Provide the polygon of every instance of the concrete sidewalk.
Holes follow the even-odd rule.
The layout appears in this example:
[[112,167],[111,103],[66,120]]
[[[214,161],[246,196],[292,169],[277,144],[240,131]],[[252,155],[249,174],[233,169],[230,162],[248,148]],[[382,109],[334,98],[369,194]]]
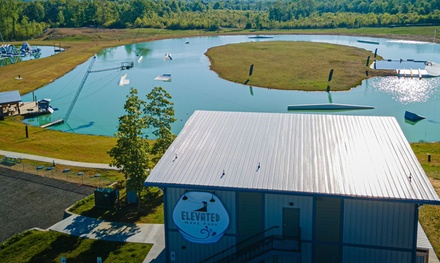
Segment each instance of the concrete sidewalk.
[[134,224],[115,222],[108,222],[89,217],[74,215],[74,214],[48,228],[48,230],[51,230],[81,237],[111,241],[142,243],[154,244],[144,261],[144,263],[151,262],[160,263],[165,262],[164,247],[165,249],[164,228],[163,224]]
[[114,167],[112,167],[108,164],[99,163],[95,163],[79,162],[61,159],[41,156],[29,154],[15,152],[0,150],[0,155],[8,156],[12,156],[24,159],[39,161],[50,163],[62,164],[63,165],[79,167],[91,168],[106,169],[119,170],[118,168]]

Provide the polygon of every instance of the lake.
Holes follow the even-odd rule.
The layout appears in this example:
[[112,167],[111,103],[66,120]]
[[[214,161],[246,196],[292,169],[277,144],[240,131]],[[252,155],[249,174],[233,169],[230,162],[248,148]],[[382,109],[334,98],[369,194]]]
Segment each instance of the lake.
[[[412,60],[440,62],[439,54],[440,45],[434,43],[363,37],[312,35],[273,35],[272,38],[251,38],[247,36],[213,36],[170,39],[134,44],[107,49],[98,54],[92,70],[98,72],[90,72],[67,123],[49,128],[69,132],[113,136],[117,130],[118,117],[124,114],[123,106],[131,86],[139,90],[139,98],[146,100],[145,96],[154,86],[162,86],[172,95],[177,121],[173,125],[173,132],[177,134],[195,110],[271,112],[295,114],[306,114],[310,113],[351,115],[392,116],[396,118],[409,142],[440,141],[440,78],[399,78],[395,76],[371,78],[362,82],[360,86],[344,92],[317,92],[285,91],[248,86],[220,79],[217,74],[209,69],[209,59],[203,54],[211,47],[234,43],[257,41],[301,41],[320,42],[359,47],[374,52],[377,48],[377,54],[392,62],[403,60],[404,64],[398,63],[392,67],[420,67],[413,64]],[[91,63],[91,59],[59,79],[48,85],[35,91],[36,99],[51,98],[51,105],[60,109],[52,114],[24,121],[31,125],[40,125],[64,118],[73,98],[86,74],[87,69]],[[287,105],[299,104],[328,103],[355,104],[373,106],[375,109],[329,112],[299,112],[287,111]],[[412,111],[427,118],[417,123],[408,123],[404,118],[405,111]],[[153,79],[160,74],[171,74],[172,78],[169,83]],[[134,68],[122,71],[117,69],[125,62],[134,62]],[[126,74],[130,85],[119,86],[120,77]],[[32,94],[25,94],[22,101],[32,101]],[[378,42],[378,44],[362,43],[357,40]],[[165,53],[170,54],[173,59],[164,60]],[[378,64],[378,67],[385,68],[391,64]],[[243,78],[247,78],[247,71]]]

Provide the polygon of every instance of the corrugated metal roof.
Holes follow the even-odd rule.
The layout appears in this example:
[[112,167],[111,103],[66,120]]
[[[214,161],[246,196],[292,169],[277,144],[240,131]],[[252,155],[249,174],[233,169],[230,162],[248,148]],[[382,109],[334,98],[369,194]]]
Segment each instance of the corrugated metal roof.
[[145,185],[184,187],[195,187],[258,190],[274,192],[288,192],[345,196],[368,198],[380,198],[412,201],[417,200],[423,203],[440,202],[439,198],[429,181],[397,122],[393,117],[299,114],[230,112],[196,111],[187,122],[185,126],[146,180]]
[[20,102],[22,99],[18,90],[14,90],[16,91],[0,92],[0,104],[4,104]]

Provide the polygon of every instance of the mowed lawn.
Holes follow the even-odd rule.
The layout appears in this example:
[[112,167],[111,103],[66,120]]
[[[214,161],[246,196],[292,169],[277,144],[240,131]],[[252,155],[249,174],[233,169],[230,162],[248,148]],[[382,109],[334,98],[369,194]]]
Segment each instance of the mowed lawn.
[[[211,69],[216,72],[222,78],[235,82],[244,83],[250,86],[256,86],[276,89],[314,91],[326,91],[328,85],[332,91],[348,90],[361,84],[362,80],[372,76],[385,75],[390,75],[391,71],[373,70],[366,66],[369,55],[371,64],[374,58],[374,53],[366,50],[353,47],[332,44],[305,42],[275,41],[257,42],[232,44],[210,48],[206,53],[211,62]],[[331,68],[333,70],[332,79],[328,82]],[[250,77],[251,65],[253,65],[252,75]],[[366,70],[370,71],[367,77]],[[383,58],[377,56],[378,60]]]
[[4,243],[0,245],[0,262],[9,262],[18,263],[25,262],[36,263],[47,262],[59,263],[64,256],[67,263],[96,263],[99,256],[102,260],[102,262],[109,263],[143,262],[152,246],[151,244],[147,244],[120,242],[115,242],[89,239],[72,236],[52,231],[42,231],[32,230],[18,235]]

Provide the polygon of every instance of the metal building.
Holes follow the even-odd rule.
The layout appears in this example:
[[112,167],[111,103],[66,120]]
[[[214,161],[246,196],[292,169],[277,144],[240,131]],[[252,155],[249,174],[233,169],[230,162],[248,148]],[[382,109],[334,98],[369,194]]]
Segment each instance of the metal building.
[[428,262],[427,248],[418,247],[418,208],[424,204],[440,205],[440,200],[395,119],[391,117],[228,112],[196,111],[148,177],[144,186],[158,186],[164,191],[164,202],[166,254],[168,262],[268,262],[364,263],[393,262],[405,263]]

